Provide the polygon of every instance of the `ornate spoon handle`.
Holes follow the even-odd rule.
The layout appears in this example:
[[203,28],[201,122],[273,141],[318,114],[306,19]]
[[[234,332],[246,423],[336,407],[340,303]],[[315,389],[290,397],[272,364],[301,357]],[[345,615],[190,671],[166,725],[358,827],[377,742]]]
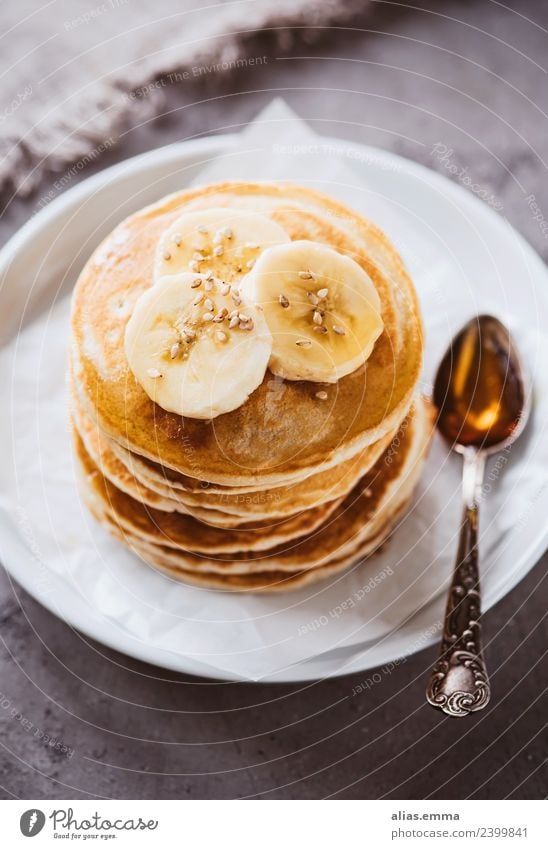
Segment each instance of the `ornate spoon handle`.
[[428,703],[452,716],[462,716],[483,709],[490,699],[490,689],[487,672],[482,655],[480,630],[481,602],[480,594],[477,537],[478,532],[479,494],[483,478],[485,459],[482,454],[468,448],[464,452],[463,481],[464,510],[457,557],[448,599],[439,658],[433,669],[426,695]]

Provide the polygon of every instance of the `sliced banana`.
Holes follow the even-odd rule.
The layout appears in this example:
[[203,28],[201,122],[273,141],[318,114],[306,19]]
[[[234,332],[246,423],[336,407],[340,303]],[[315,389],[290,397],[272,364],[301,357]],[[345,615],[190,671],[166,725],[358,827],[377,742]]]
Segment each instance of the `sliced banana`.
[[286,379],[333,383],[355,370],[366,361],[383,329],[380,299],[371,279],[355,261],[326,246],[305,240],[272,247],[262,254],[240,288],[253,303],[261,306],[273,338],[273,350],[269,365],[272,372]]
[[226,282],[233,282],[241,278],[250,271],[263,249],[274,245],[291,241],[285,230],[268,217],[250,212],[218,208],[183,214],[164,232],[159,241],[155,257],[154,278],[158,280],[167,275],[190,271],[195,273],[212,274]]
[[143,293],[136,303],[125,332],[125,352],[131,371],[150,398],[164,409],[191,418],[210,419],[239,407],[262,382],[272,350],[272,339],[262,313],[223,282],[189,272],[163,278]]

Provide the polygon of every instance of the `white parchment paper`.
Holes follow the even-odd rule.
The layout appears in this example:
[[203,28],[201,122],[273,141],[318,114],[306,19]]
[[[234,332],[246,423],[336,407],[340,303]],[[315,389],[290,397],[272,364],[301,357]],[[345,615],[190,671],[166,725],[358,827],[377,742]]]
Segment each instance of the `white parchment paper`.
[[[65,381],[69,312],[69,298],[60,296],[58,274],[46,284],[37,280],[33,286],[43,288],[41,316],[11,337],[0,353],[0,391],[6,413],[0,418],[0,511],[29,549],[35,564],[38,598],[41,584],[47,591],[49,575],[74,589],[96,615],[143,643],[204,664],[212,673],[256,680],[329,651],[355,652],[392,632],[433,598],[440,597],[431,617],[435,624],[443,605],[441,595],[453,562],[459,517],[460,465],[436,437],[411,509],[388,544],[367,563],[327,582],[295,593],[267,596],[215,592],[182,585],[144,565],[99,527],[79,502],[74,480]],[[539,365],[548,362],[548,341],[540,329],[535,274],[514,250],[516,267],[497,255],[496,238],[470,221],[465,208],[430,185],[424,171],[424,200],[398,159],[323,140],[279,102],[275,102],[241,134],[237,144],[202,168],[195,183],[231,178],[260,180],[291,179],[327,191],[377,221],[388,232],[403,253],[419,291],[427,332],[426,366],[421,388],[427,391],[436,363],[462,322],[478,311],[492,311],[508,322],[517,335],[536,386],[536,410],[527,434],[509,453],[489,466],[482,516],[483,585],[488,598],[519,563],[533,507],[544,494],[548,460],[548,444],[543,437],[548,414],[548,375]],[[23,314],[28,291],[22,284],[20,294],[10,291],[10,303]],[[76,237],[68,223],[63,234],[67,247]],[[427,208],[438,201],[442,212],[433,216]],[[185,183],[179,172],[174,179],[173,191]],[[519,292],[515,287],[515,275],[521,274]],[[39,264],[43,276],[47,256]]]

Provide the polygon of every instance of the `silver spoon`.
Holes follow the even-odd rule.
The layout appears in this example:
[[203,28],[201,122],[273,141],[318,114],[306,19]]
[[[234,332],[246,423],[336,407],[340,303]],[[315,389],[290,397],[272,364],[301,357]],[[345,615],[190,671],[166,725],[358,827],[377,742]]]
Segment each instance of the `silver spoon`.
[[436,376],[433,396],[438,412],[437,426],[442,435],[463,458],[463,515],[457,556],[451,585],[449,591],[439,658],[433,669],[426,694],[427,702],[451,716],[463,716],[486,707],[490,697],[490,685],[482,653],[480,620],[481,612],[478,554],[478,512],[486,458],[490,454],[503,450],[516,440],[525,426],[530,410],[530,395],[526,391],[523,367],[508,330],[500,321],[488,314],[472,319],[453,340],[441,363]]

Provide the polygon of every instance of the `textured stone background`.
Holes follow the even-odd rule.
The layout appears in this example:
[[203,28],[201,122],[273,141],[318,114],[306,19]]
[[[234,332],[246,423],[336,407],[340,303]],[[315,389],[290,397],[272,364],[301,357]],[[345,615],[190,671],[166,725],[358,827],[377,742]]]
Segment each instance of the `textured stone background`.
[[[321,797],[329,795],[351,798],[544,798],[548,794],[546,725],[547,701],[546,557],[518,587],[485,616],[486,656],[492,673],[493,703],[484,713],[465,720],[448,720],[423,704],[425,677],[435,655],[429,649],[413,656],[360,695],[352,696],[352,689],[372,673],[299,686],[250,686],[191,679],[141,664],[91,642],[50,615],[0,572],[0,793],[6,797],[41,798],[93,797],[144,798]],[[237,73],[209,75],[198,87],[170,86],[160,91],[161,103],[150,104],[154,120],[139,120],[84,176],[101,166],[170,141],[244,125],[276,93],[281,93],[299,114],[312,121],[318,131],[385,147],[444,172],[444,167],[430,152],[438,141],[452,150],[452,159],[501,202],[504,213],[546,259],[548,251],[547,227],[535,220],[525,198],[532,193],[548,219],[547,130],[548,5],[530,0],[509,3],[452,1],[422,3],[420,9],[383,1],[354,28],[323,30],[313,45],[287,32],[282,44],[269,33],[253,42],[254,53],[270,57],[266,65]],[[54,176],[27,199],[8,199],[0,224],[2,240],[8,238],[54,188]],[[44,733],[70,746],[69,757],[48,745]]]

